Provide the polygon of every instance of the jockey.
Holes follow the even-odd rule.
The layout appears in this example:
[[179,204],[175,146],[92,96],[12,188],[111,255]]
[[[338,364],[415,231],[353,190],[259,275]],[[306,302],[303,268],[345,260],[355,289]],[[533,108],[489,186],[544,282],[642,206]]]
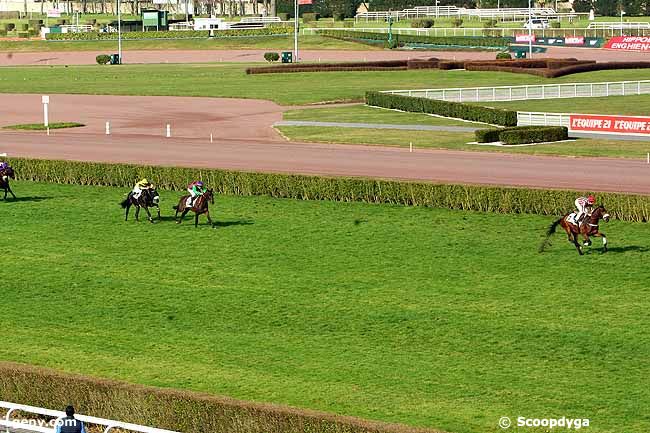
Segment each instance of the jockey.
[[146,178],[143,178],[143,179],[136,183],[132,191],[133,196],[137,201],[141,195],[144,190],[153,189],[153,184],[149,182]]
[[190,200],[189,207],[192,207],[196,198],[204,194],[205,192],[204,184],[201,180],[197,180],[188,185],[187,190],[191,196]]
[[575,201],[575,205],[577,209],[576,220],[579,226],[585,217],[590,214],[592,210],[595,203],[595,198],[592,194],[587,197],[578,197]]
[[7,162],[1,161],[0,162],[0,172],[1,172],[9,168],[11,168],[10,167]]

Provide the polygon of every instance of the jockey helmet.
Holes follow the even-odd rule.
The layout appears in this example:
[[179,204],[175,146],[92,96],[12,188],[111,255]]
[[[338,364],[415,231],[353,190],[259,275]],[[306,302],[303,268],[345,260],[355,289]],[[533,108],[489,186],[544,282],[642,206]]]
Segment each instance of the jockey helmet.
[[199,181],[196,182],[196,186],[201,187],[205,186],[204,185],[203,182],[199,180]]
[[593,195],[589,195],[587,199],[587,203],[591,205],[593,205],[595,202],[595,197]]
[[143,178],[140,182],[140,184],[149,184],[149,181],[145,178]]

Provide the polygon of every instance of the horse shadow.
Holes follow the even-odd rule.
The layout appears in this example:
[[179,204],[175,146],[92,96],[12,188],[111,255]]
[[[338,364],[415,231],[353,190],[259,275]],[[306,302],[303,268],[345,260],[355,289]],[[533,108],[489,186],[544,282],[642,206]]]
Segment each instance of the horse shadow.
[[629,246],[613,247],[608,247],[608,252],[622,253],[629,252],[646,252],[650,251],[650,248],[644,246],[632,245],[627,245]]
[[249,220],[231,220],[229,221],[217,221],[213,222],[212,227],[215,228],[223,228],[232,226],[236,226],[253,225],[255,221]]
[[12,202],[38,202],[51,199],[51,197],[36,196],[28,197],[22,197],[20,196],[15,198],[11,197],[7,197],[7,199],[3,201],[1,196],[0,199],[0,203],[1,201]]

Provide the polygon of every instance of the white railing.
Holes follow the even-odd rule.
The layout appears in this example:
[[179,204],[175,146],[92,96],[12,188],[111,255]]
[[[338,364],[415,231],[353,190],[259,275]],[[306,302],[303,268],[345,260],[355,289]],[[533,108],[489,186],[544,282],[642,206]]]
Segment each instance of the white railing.
[[421,6],[413,8],[396,11],[383,11],[363,12],[356,15],[354,20],[377,21],[392,17],[397,20],[424,17],[462,17],[482,19],[486,18],[493,19],[514,19],[526,20],[531,12],[534,17],[558,17],[561,15],[566,15],[570,17],[575,17],[579,15],[589,15],[587,14],[558,14],[553,8],[532,8],[529,12],[529,8],[512,8],[474,9],[460,8],[453,6]]
[[[32,423],[28,423],[23,420],[12,420],[12,413],[19,412],[51,417],[57,420],[64,418],[66,416],[65,412],[1,401],[0,402],[0,408],[5,408],[7,412],[3,419],[0,419],[0,426],[26,431],[31,431],[41,433],[53,433],[55,429]],[[85,423],[104,427],[104,433],[108,433],[112,429],[119,429],[142,433],[178,433],[173,431],[110,420],[83,415],[75,415],[75,418]]]
[[281,17],[272,16],[269,16],[265,17],[246,17],[242,18],[240,22],[243,23],[280,23],[283,21],[279,18]]
[[[442,27],[427,28],[399,27],[392,27],[393,34],[417,35],[438,37],[461,36],[470,36],[475,37],[488,35],[498,37],[513,37],[519,34],[528,32],[528,30],[521,27],[499,27],[493,28],[471,27],[450,28]],[[533,29],[533,33],[538,37],[559,37],[570,36],[603,37],[618,36],[618,32],[613,29],[561,28],[547,28],[545,29]],[[388,33],[388,29],[386,25],[385,27],[360,27],[346,28],[342,27],[330,28],[301,28],[301,33],[307,35],[312,35],[322,31],[334,30],[339,31],[350,31],[380,33]],[[650,36],[650,28],[631,28],[627,33],[628,36]]]
[[169,24],[169,30],[172,31],[185,31],[194,30],[194,24],[191,22],[179,22],[175,23]]
[[650,22],[591,22],[587,28],[590,29],[611,29],[615,30],[626,29],[650,29]]
[[650,80],[635,81],[606,82],[592,83],[577,83],[509,86],[462,88],[425,89],[399,90],[391,90],[382,92],[384,93],[457,102],[487,102],[544,99],[572,98],[593,97],[624,96],[650,94]]
[[568,128],[570,125],[570,113],[559,113],[537,112],[517,112],[517,126],[564,126]]
[[94,27],[91,25],[62,25],[60,26],[62,33],[75,33],[90,32],[94,30]]

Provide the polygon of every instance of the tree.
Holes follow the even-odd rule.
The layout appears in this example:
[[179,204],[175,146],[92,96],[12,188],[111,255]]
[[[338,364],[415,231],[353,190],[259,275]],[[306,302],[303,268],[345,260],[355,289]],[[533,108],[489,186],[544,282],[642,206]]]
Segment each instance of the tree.
[[618,14],[618,0],[595,0],[595,12],[600,15],[605,16],[614,16]]
[[594,8],[594,6],[592,0],[574,0],[573,4],[573,8],[576,13],[586,13],[590,12],[590,10]]

